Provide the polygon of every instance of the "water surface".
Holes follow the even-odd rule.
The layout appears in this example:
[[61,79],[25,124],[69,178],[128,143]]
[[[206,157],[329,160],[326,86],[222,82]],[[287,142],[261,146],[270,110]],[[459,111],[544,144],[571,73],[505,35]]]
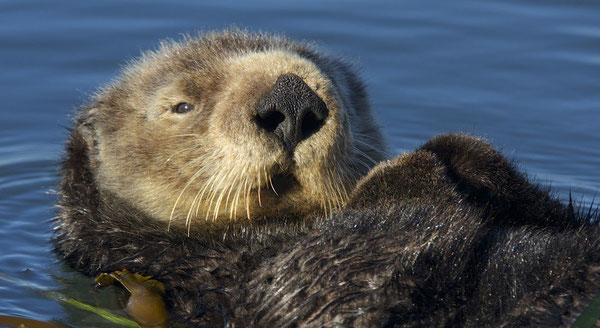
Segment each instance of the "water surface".
[[531,177],[544,184],[551,184],[564,201],[570,193],[584,205],[589,205],[600,189],[600,3],[591,1],[433,1],[307,1],[297,4],[275,1],[172,1],[167,5],[157,1],[105,1],[101,2],[21,0],[0,2],[0,167],[0,314],[22,316],[45,321],[52,320],[75,327],[107,326],[100,318],[58,303],[40,294],[39,290],[55,290],[89,303],[117,310],[119,306],[112,290],[96,292],[89,288],[91,281],[62,264],[50,245],[55,197],[51,192],[57,182],[57,167],[72,114],[96,88],[114,78],[122,65],[145,49],[154,49],[163,38],[180,38],[181,34],[232,26],[288,34],[291,38],[313,40],[319,47],[356,61],[367,83],[376,117],[383,127],[393,154],[412,150],[436,134],[447,132],[464,132],[484,136],[517,162]]

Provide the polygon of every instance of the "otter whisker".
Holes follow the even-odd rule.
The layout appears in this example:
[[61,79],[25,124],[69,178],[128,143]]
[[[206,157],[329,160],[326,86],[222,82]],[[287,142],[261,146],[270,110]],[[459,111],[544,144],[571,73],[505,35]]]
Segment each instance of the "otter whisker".
[[[340,185],[336,184],[336,186],[331,185],[331,182],[337,181],[341,181],[343,179],[338,175],[340,174],[335,174],[330,170],[328,170],[328,173],[331,178],[330,182],[328,184],[328,188],[334,192],[332,192],[335,197],[333,200],[335,201],[335,209],[339,208],[346,198],[342,193],[341,188],[343,191],[345,195],[345,183],[342,182]],[[336,172],[336,173],[339,172],[339,168]]]
[[175,210],[182,196],[186,190],[191,184],[194,180],[200,176],[202,170],[198,170],[190,179],[183,189],[179,194],[172,209],[169,219],[168,228],[167,226],[167,231],[169,231]]
[[375,136],[368,134],[363,133],[354,131],[353,134],[353,136],[357,137],[357,136],[361,137],[368,138],[375,140],[379,142],[381,141],[381,138],[377,136]]
[[258,185],[257,189],[258,199],[259,207],[263,208],[262,207],[261,194],[261,173],[259,173],[258,175],[257,173],[258,179]]
[[246,206],[246,212],[248,219],[250,218],[249,201],[249,191],[248,187],[249,181],[249,177],[247,173],[248,169],[248,167],[244,167],[242,176],[244,177],[244,183],[240,190],[244,193],[240,193],[241,196],[245,198]]
[[[208,202],[208,206],[206,210],[206,213],[205,220],[208,221],[208,217],[209,217],[211,212],[211,208],[213,208],[213,203],[217,193],[215,189],[213,188],[211,191],[210,195],[210,199]],[[213,217],[213,221],[215,221],[215,217]]]
[[[232,214],[233,216],[233,211],[232,204],[229,202],[230,196],[234,186],[238,179],[237,178],[232,181],[230,181],[230,185],[227,193],[226,200],[226,207],[228,204],[231,208],[230,213],[230,220],[233,219]],[[227,211],[227,208],[224,210]]]
[[359,143],[367,148],[374,150],[376,154],[377,153],[380,154],[387,158],[391,157],[391,155],[384,150],[370,144],[364,141],[357,138],[354,138],[353,141]]
[[215,177],[216,176],[211,176],[208,181],[204,182],[204,187],[198,191],[192,202],[190,206],[190,210],[186,219],[186,225],[191,224],[191,213],[195,211],[193,211],[194,207],[196,208],[194,216],[197,216],[198,214],[199,209],[202,202],[202,199],[205,192],[210,187],[214,185]]
[[[321,199],[321,204],[324,211],[324,216],[327,217],[327,210],[328,212],[327,205],[328,198],[327,196],[328,192],[328,188],[327,184],[330,177],[326,176],[323,181],[324,185],[321,187],[319,191]],[[325,173],[329,174],[328,172]]]
[[[378,161],[372,157],[368,154],[358,149],[355,149],[357,153],[355,153],[356,157],[353,158],[363,158],[369,166],[368,170],[377,165],[381,161]],[[365,173],[367,172],[362,172],[361,175]]]
[[272,180],[272,178],[269,174],[268,178],[269,186],[270,184],[271,188],[276,195],[278,198],[279,196],[279,195],[274,186]]
[[230,220],[235,218],[237,215],[237,209],[239,201],[239,196],[241,192],[241,185],[242,175],[238,174],[235,179],[234,184],[236,188],[236,190],[234,195],[233,200],[230,205],[231,209],[230,210]]
[[327,214],[325,216],[330,217],[332,213],[334,205],[333,206],[332,200],[333,197],[337,197],[336,194],[335,188],[332,186],[332,182],[334,182],[334,177],[332,171],[329,169],[326,170],[327,178],[324,183],[325,191],[325,198],[327,203],[326,210]]
[[[234,213],[233,218],[236,218],[237,216],[237,210],[239,203],[239,197],[241,193],[242,189],[241,183],[238,187],[238,188],[235,195],[235,206],[233,207]],[[241,178],[241,175],[240,176]]]
[[[214,186],[214,181],[216,180],[215,176],[211,176],[207,182],[205,182],[204,186],[201,190],[200,196],[197,203],[196,204],[195,216],[197,217],[199,212],[200,207],[202,203],[202,200],[207,190],[211,189],[212,190]],[[186,221],[186,226],[189,222],[189,225],[191,225],[191,221]]]
[[366,146],[368,148],[376,150],[378,152],[384,152],[384,150],[364,140],[361,139],[366,138],[371,138],[376,140],[380,140],[379,139],[369,135],[361,134],[354,133],[353,137],[354,137],[352,140]]
[[165,163],[169,162],[174,156],[184,152],[187,152],[194,149],[194,147],[189,147],[191,148],[184,148],[176,151],[171,154],[165,161]]
[[[224,174],[223,176],[219,182],[219,184],[214,188],[213,197],[217,198],[216,199],[216,201],[214,205],[213,216],[213,221],[215,221],[219,216],[219,211],[221,208],[221,203],[223,200],[224,195],[225,197],[225,189],[221,188],[222,183],[223,181],[226,177]],[[218,198],[217,196],[217,190],[220,190]],[[211,207],[212,205],[212,199],[211,201]]]
[[222,202],[223,199],[225,195],[225,190],[222,190],[222,191],[217,199],[217,202],[215,206],[214,217],[214,219],[215,221],[218,216],[218,215]]
[[224,188],[223,187],[225,181],[230,181],[231,179],[230,174],[231,176],[231,172],[230,171],[227,175],[223,175],[221,179],[219,181],[217,188],[214,189],[217,190],[221,190],[221,193],[217,199],[217,202],[215,206],[215,211],[213,216],[213,220],[216,220],[217,217],[219,212],[223,196],[224,196],[225,192],[226,189]]
[[[194,206],[201,192],[201,189],[199,189],[190,205],[190,207],[186,217],[185,226],[191,225],[190,220],[191,222],[191,213],[193,212]],[[189,237],[189,233],[188,231],[188,235]]]
[[353,184],[363,173],[353,168],[349,165],[347,161],[343,161],[338,165],[344,167],[338,169],[337,173],[341,180],[343,180],[340,187],[342,194],[342,198],[338,208],[341,208],[348,199],[350,193],[348,190],[349,187],[352,187]]
[[250,210],[250,194],[251,188],[247,187],[249,184],[249,180],[247,177],[244,184],[245,197],[246,203],[246,210],[247,218],[250,219],[251,219]]
[[370,170],[370,169],[372,166],[366,163],[359,158],[358,157],[354,159],[355,163],[362,165],[367,171]]
[[246,177],[240,176],[240,184],[238,190],[236,194],[236,207],[235,212],[234,219],[237,218],[237,208],[239,204],[240,197],[244,197],[244,196],[246,193],[246,189],[244,185],[241,181],[244,179],[244,181],[248,178]]
[[201,135],[197,134],[179,134],[170,136],[171,137],[201,137]]
[[370,161],[374,165],[378,164],[379,163],[367,154],[358,148],[356,147],[354,147],[354,151],[358,154],[357,155],[361,156],[366,159]]

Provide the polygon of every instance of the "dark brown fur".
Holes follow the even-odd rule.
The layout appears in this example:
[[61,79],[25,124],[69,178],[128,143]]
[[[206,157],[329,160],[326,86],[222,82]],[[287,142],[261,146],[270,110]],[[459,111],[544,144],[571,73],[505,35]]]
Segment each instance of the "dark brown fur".
[[[193,225],[190,232],[180,225],[166,231],[165,222],[156,220],[114,194],[98,189],[95,174],[97,163],[92,123],[78,121],[67,142],[67,153],[62,169],[55,243],[57,249],[72,266],[90,275],[122,269],[150,276],[164,283],[173,325],[246,327],[323,326],[393,327],[454,326],[567,326],[597,292],[600,266],[600,248],[597,218],[579,214],[556,200],[545,190],[533,185],[498,152],[482,140],[464,135],[440,135],[413,152],[379,164],[358,182],[345,206],[331,217],[269,217],[261,219],[208,221]],[[349,95],[357,112],[369,109],[360,82],[348,71],[345,78],[356,93]],[[223,39],[218,47],[269,47],[243,38]],[[322,71],[333,70],[333,64],[302,48],[296,48],[297,52],[317,63]],[[270,40],[278,46],[292,47],[287,43]]]
[[496,151],[479,139],[457,135],[437,137],[415,152],[380,165],[359,184],[346,208],[329,219],[320,219],[312,224],[295,222],[254,222],[245,226],[227,225],[198,227],[189,238],[184,231],[176,230],[168,233],[128,205],[113,199],[100,199],[91,180],[85,142],[75,132],[70,138],[61,187],[61,206],[56,244],[69,263],[90,275],[122,268],[152,276],[166,284],[168,301],[177,319],[198,325],[263,326],[436,326],[567,325],[597,291],[600,250],[598,225],[576,215],[529,182]]

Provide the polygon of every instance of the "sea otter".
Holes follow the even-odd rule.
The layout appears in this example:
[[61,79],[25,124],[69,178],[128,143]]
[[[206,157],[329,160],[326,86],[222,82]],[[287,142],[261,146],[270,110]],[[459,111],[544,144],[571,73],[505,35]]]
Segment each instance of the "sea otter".
[[72,266],[90,275],[124,269],[153,277],[165,284],[172,325],[245,327],[332,326],[474,326],[568,325],[597,292],[600,268],[600,246],[597,219],[558,202],[548,191],[530,183],[503,155],[479,138],[456,134],[437,136],[413,152],[388,160],[383,139],[371,115],[365,89],[349,63],[283,37],[233,31],[211,33],[177,42],[168,42],[131,63],[115,82],[101,89],[87,106],[78,113],[69,137],[60,186],[55,246]]

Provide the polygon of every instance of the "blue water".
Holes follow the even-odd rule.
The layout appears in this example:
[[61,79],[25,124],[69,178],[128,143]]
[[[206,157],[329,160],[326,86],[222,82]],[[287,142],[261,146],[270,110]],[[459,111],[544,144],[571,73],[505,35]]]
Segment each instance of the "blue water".
[[98,86],[110,81],[126,61],[138,55],[144,49],[155,48],[162,38],[180,38],[182,33],[236,26],[256,30],[284,33],[294,38],[311,40],[328,51],[357,61],[368,85],[375,114],[383,128],[393,154],[409,151],[438,133],[458,131],[484,136],[517,162],[536,181],[554,186],[560,199],[567,200],[570,192],[584,205],[589,205],[600,189],[600,2],[564,0],[478,1],[306,1],[297,4],[283,1],[171,1],[168,5],[155,1],[105,1],[94,3],[86,1],[0,1],[0,315],[16,315],[78,327],[103,326],[103,320],[48,298],[39,291],[54,290],[89,303],[118,311],[119,306],[112,290],[97,292],[90,288],[91,280],[71,270],[53,253],[50,242],[55,197],[51,192],[57,181],[57,168],[71,115]]

